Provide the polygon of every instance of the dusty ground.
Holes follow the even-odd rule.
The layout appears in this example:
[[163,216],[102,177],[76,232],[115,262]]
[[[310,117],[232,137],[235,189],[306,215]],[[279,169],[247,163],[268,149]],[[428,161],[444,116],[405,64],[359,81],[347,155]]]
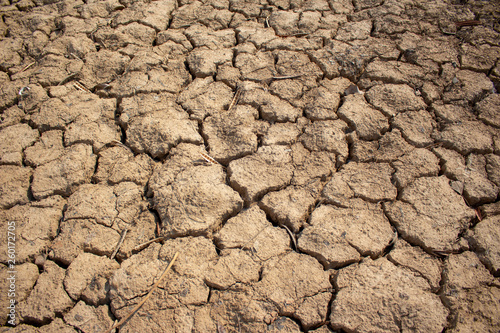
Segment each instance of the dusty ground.
[[[500,94],[500,1],[458,0],[177,0],[142,1],[126,0],[0,0],[0,124],[1,324],[14,321],[17,328],[1,328],[0,332],[102,332],[131,311],[145,296],[178,251],[180,256],[158,290],[118,332],[500,332]],[[8,231],[15,229],[15,266],[8,268]],[[9,296],[7,279],[15,268],[15,297]],[[15,299],[15,318],[8,316],[8,304]]]

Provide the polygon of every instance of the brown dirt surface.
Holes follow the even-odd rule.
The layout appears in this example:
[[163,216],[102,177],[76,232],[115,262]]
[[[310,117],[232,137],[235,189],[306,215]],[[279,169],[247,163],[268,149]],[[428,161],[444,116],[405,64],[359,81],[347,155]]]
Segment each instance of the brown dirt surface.
[[[67,333],[104,333],[144,301],[142,307],[114,332],[238,333],[269,332],[361,333],[384,332],[456,333],[500,333],[500,0],[0,0],[0,328],[0,332]],[[174,266],[149,295],[171,261]]]

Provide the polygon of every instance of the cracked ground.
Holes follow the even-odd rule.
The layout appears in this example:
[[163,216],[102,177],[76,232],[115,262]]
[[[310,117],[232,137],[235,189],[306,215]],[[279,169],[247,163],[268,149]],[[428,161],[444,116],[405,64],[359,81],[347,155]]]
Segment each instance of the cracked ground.
[[[178,251],[178,260],[148,300],[117,332],[401,332],[500,332],[500,94],[500,2],[496,0],[157,0],[0,0],[0,222],[1,332],[104,332],[142,301]],[[7,276],[16,268],[15,318],[8,317]],[[15,267],[9,266],[7,231],[15,225]]]

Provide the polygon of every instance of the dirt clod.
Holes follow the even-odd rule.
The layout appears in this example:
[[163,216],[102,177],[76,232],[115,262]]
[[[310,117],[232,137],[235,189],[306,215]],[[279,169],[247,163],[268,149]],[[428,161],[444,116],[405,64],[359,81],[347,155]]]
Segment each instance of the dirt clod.
[[[336,279],[337,296],[332,305],[332,312],[330,319],[334,328],[364,332],[379,330],[390,332],[397,332],[401,329],[415,329],[430,332],[441,332],[445,326],[448,311],[437,296],[430,292],[430,287],[426,280],[403,268],[394,265],[384,258],[373,261],[369,259],[359,264],[350,266],[341,271]],[[366,316],[368,320],[361,320]]]

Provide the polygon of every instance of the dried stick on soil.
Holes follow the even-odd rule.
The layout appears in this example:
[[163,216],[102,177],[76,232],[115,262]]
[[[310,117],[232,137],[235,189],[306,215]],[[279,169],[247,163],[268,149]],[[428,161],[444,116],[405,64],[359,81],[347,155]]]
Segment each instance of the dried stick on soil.
[[297,75],[283,76],[277,76],[270,78],[273,80],[278,80],[293,79],[297,78],[302,77],[302,74]]
[[83,91],[89,93],[93,93],[81,83],[79,81],[75,81],[74,80],[73,85],[77,90]]
[[211,164],[218,165],[220,165],[220,163],[218,162],[213,158],[207,154],[203,152],[200,152],[200,154],[203,158],[203,159]]
[[136,246],[133,250],[133,251],[137,251],[142,249],[147,246],[153,243],[161,241],[167,239],[164,237],[159,237],[154,239],[153,239],[141,244]]
[[110,258],[110,259],[114,259],[114,258],[119,250],[123,242],[128,231],[128,229],[124,229],[122,232],[120,239],[113,253]]
[[179,252],[176,252],[173,257],[169,264],[160,277],[150,290],[145,298],[127,315],[116,324],[115,324],[104,333],[109,333],[114,329],[121,326],[136,313],[142,306],[151,296],[166,275],[173,265],[178,256]]
[[482,23],[481,21],[473,20],[469,20],[465,21],[461,21],[455,22],[455,25],[458,27],[470,26],[481,25]]
[[[243,245],[241,249],[245,250],[246,249],[251,249],[247,247],[247,245],[258,237],[264,230],[268,228],[268,226],[265,226],[264,228],[257,232],[257,234],[255,235],[244,244]],[[253,248],[253,245],[252,246]]]
[[241,90],[242,89],[238,88],[235,94],[233,99],[228,108],[228,111],[231,111],[236,105],[237,104],[241,94]]
[[126,145],[121,142],[117,140],[113,140],[107,145],[114,146],[119,146],[123,148],[125,148],[129,150],[130,150],[130,148],[126,146]]
[[31,63],[25,66],[18,72],[17,73],[17,74],[21,73],[25,71],[35,64],[37,62],[31,62]]
[[58,86],[59,86],[68,81],[80,73],[76,72],[74,73],[72,73],[67,76],[60,81],[57,85]]
[[295,236],[289,229],[286,225],[283,225],[283,226],[286,230],[291,238],[292,241],[295,249],[296,250],[298,251],[297,243],[296,242]]

